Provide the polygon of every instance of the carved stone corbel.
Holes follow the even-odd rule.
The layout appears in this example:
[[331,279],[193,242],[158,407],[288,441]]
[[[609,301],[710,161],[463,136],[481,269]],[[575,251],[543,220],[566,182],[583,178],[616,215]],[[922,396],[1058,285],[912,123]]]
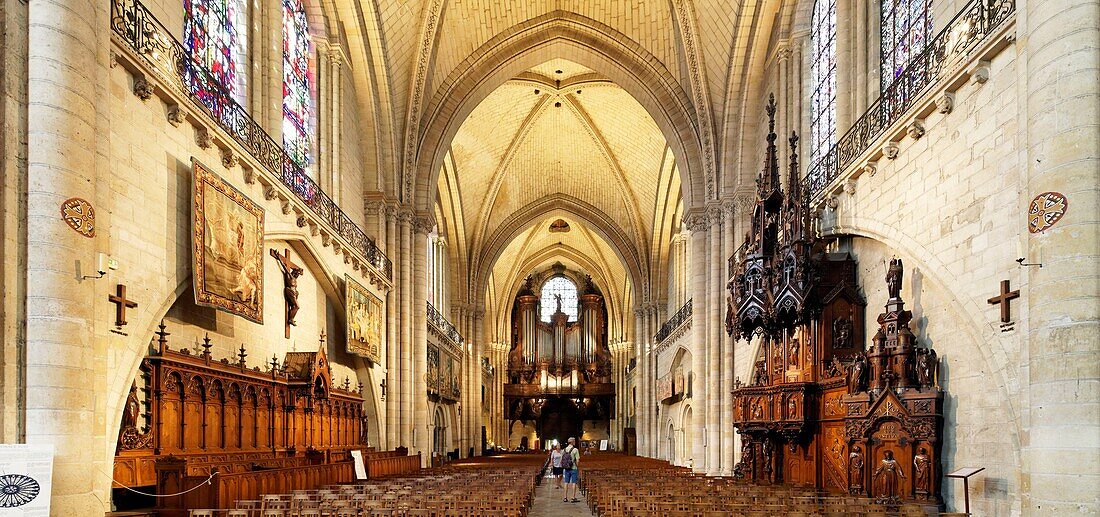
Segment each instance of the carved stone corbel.
[[926,129],[924,124],[923,119],[916,119],[911,122],[907,128],[907,133],[909,137],[915,139],[913,140],[919,139],[926,134]]
[[172,104],[168,106],[166,117],[168,122],[173,126],[178,128],[185,122],[187,115],[187,111],[178,104]]
[[899,145],[895,142],[887,142],[883,148],[883,153],[886,157],[886,158],[891,160],[896,159],[899,153]]
[[210,148],[213,144],[213,137],[210,131],[205,127],[198,127],[195,132],[195,140],[198,147],[205,150]]
[[239,164],[239,158],[232,149],[227,147],[224,147],[220,149],[221,159],[223,166],[229,169],[233,168]]
[[985,60],[977,62],[969,72],[970,76],[970,81],[972,84],[981,85],[986,83],[990,76],[990,62]]
[[133,89],[133,93],[143,101],[147,101],[154,94],[154,87],[151,81],[150,81],[143,75],[138,74],[134,76]]
[[862,169],[863,173],[873,177],[877,172],[877,161],[869,161],[863,165]]
[[939,113],[942,114],[948,114],[952,112],[954,107],[955,94],[950,92],[944,91],[937,97],[935,102]]

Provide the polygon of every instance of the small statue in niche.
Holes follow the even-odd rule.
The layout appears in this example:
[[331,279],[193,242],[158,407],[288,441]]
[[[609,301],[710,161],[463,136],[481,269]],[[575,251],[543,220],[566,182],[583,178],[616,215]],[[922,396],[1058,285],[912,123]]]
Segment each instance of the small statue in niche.
[[300,307],[298,301],[297,278],[303,274],[303,268],[293,263],[290,259],[289,251],[287,248],[282,255],[275,248],[268,251],[276,259],[284,278],[284,295],[286,306],[285,337],[290,338],[290,326],[296,326],[295,317]]
[[789,351],[788,360],[789,365],[793,367],[797,367],[799,363],[799,355],[800,347],[798,338],[793,338],[789,347]]
[[921,388],[927,388],[934,387],[936,381],[935,377],[938,365],[938,359],[936,353],[932,348],[926,349],[917,349],[916,365],[918,382]]
[[755,386],[759,386],[767,384],[767,376],[766,363],[764,360],[756,361],[754,372],[752,384]]
[[793,396],[788,399],[788,417],[792,419],[797,416],[797,400]]
[[734,330],[735,316],[734,304],[735,304],[732,293],[727,290],[726,300],[727,304],[727,309],[725,319],[725,330],[728,335],[732,335]]
[[848,386],[850,394],[858,393],[864,390],[864,383],[867,365],[864,354],[858,354],[853,362],[848,368]]
[[898,299],[900,295],[901,284],[903,277],[903,267],[902,260],[898,258],[895,258],[891,260],[886,277],[886,281],[888,288],[889,296],[891,300]]
[[782,374],[783,368],[783,344],[779,341],[773,342],[773,369],[775,374],[778,375]]
[[859,445],[854,445],[848,459],[849,483],[849,493],[854,494],[859,494],[862,490],[864,460],[863,456],[862,449]]
[[762,404],[759,400],[754,402],[752,410],[752,418],[755,420],[759,420],[763,419]]
[[878,500],[886,502],[894,502],[898,500],[899,479],[904,479],[905,476],[900,466],[894,458],[892,451],[888,450],[884,452],[884,457],[875,471],[873,477],[876,482],[882,476],[882,481],[878,494]]
[[928,455],[926,447],[920,447],[916,456],[914,456],[915,487],[915,491],[918,497],[927,498],[929,491],[931,472],[931,461]]
[[121,425],[122,429],[136,429],[139,416],[140,416],[140,402],[137,396],[137,392],[136,385],[132,385],[127,398],[125,406]]
[[853,347],[853,336],[854,326],[851,318],[843,316],[835,319],[833,323],[833,349],[846,349]]

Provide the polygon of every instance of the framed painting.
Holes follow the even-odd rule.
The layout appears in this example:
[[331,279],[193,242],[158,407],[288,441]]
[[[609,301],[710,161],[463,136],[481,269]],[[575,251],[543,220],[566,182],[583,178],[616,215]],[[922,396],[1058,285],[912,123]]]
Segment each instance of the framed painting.
[[346,294],[345,306],[346,310],[346,328],[347,344],[346,348],[348,352],[365,358],[376,364],[381,364],[381,355],[384,318],[382,303],[381,299],[376,296],[349,276],[345,274]]
[[215,308],[263,324],[263,265],[264,209],[259,206],[200,162],[192,158],[193,178],[192,188],[193,276],[194,297],[197,304]]

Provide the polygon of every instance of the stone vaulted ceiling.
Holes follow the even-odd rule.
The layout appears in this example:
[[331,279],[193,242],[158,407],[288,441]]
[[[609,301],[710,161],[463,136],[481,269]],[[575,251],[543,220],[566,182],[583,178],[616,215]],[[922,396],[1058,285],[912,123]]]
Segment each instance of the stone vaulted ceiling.
[[[672,155],[657,124],[629,93],[592,70],[563,59],[555,59],[529,69],[496,89],[467,117],[453,139],[438,188],[455,200],[444,216],[461,221],[461,229],[451,230],[450,241],[461,240],[474,271],[493,269],[495,282],[509,283],[531,271],[504,272],[494,267],[494,262],[516,264],[542,252],[546,246],[525,245],[517,249],[514,243],[530,232],[545,232],[547,214],[557,211],[569,215],[573,229],[599,233],[599,240],[609,247],[605,262],[615,262],[620,270],[600,273],[623,281],[631,267],[634,275],[645,275],[655,234],[661,235],[668,222],[670,202],[674,207],[679,198],[679,179]],[[574,247],[588,257],[593,256],[587,245]],[[550,235],[573,237],[580,232]]]

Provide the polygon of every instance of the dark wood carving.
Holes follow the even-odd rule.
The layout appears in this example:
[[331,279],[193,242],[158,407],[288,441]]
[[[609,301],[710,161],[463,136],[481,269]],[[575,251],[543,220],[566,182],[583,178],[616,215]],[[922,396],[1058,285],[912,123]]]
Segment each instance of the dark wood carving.
[[874,497],[889,503],[915,500],[939,504],[942,391],[937,388],[935,350],[918,348],[908,325],[911,317],[900,297],[904,267],[899,260],[892,263],[887,276],[889,300],[871,349],[864,351],[864,300],[858,289],[856,263],[848,253],[827,253],[826,243],[813,235],[808,208],[802,193],[796,153],[797,135],[791,133],[787,191],[780,184],[774,128],[774,98],[768,104],[769,128],[764,166],[757,181],[758,190],[750,232],[731,262],[727,318],[727,332],[736,337],[758,340],[761,345],[749,384],[735,383],[733,421],[742,439],[741,461],[735,466],[735,476],[758,483],[791,483]]
[[[245,365],[243,348],[237,358],[216,360],[211,356],[209,339],[204,340],[203,352],[168,348],[166,328],[162,325],[152,353],[142,362],[138,381],[126,400],[113,474],[118,483],[131,487],[154,487],[158,493],[172,493],[172,484],[197,481],[185,487],[190,489],[215,471],[223,482],[229,474],[245,474],[262,470],[312,468],[300,471],[301,480],[333,479],[345,471],[344,466],[326,468],[330,465],[348,463],[346,471],[351,472],[349,450],[364,448],[362,427],[364,420],[362,393],[346,382],[334,387],[326,355],[323,351],[288,353],[281,365],[275,358],[264,367]],[[215,495],[211,503],[223,500],[221,495]],[[287,473],[293,480],[300,474]]]

